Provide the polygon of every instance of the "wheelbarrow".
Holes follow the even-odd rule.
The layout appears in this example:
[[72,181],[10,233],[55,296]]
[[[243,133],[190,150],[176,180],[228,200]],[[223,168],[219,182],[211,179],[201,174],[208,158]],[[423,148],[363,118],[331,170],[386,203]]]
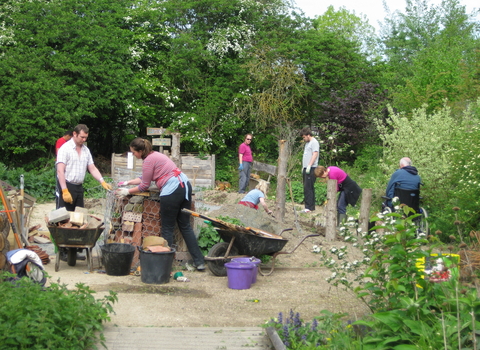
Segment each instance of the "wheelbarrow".
[[272,275],[275,266],[276,256],[283,254],[291,254],[302,244],[305,239],[312,237],[319,236],[319,234],[312,234],[304,236],[292,250],[288,251],[281,251],[289,241],[281,236],[283,232],[292,230],[292,228],[284,229],[278,235],[254,228],[231,224],[218,219],[209,217],[183,208],[182,211],[209,221],[214,227],[224,242],[220,242],[214,245],[209,251],[205,259],[210,270],[215,276],[226,276],[227,274],[224,264],[234,258],[268,255],[272,256],[271,265],[270,270],[263,271],[259,265],[259,273],[264,276]]
[[[104,230],[103,223],[95,228],[78,229],[61,227],[57,226],[53,226],[46,224],[56,245],[61,248],[68,248],[67,262],[69,266],[75,266],[77,257],[77,249],[86,249],[87,257],[86,256],[89,271],[92,272],[93,268],[93,262],[92,249],[95,245],[103,230]],[[55,268],[56,273],[59,269],[60,261],[60,249],[57,252]]]

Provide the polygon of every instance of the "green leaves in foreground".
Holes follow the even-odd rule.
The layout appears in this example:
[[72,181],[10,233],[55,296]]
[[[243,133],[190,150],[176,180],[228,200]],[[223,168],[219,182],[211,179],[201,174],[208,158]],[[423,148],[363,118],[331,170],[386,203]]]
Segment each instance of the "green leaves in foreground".
[[110,290],[109,295],[101,299],[95,299],[93,295],[94,291],[83,284],[77,284],[75,290],[68,290],[66,285],[53,283],[48,287],[44,288],[28,279],[24,278],[13,283],[6,279],[12,274],[4,273],[0,278],[0,294],[4,301],[0,305],[0,342],[2,348],[19,349],[79,349],[96,348],[99,339],[104,346],[103,321],[110,320],[109,313],[113,312],[112,304],[118,300],[116,294]]

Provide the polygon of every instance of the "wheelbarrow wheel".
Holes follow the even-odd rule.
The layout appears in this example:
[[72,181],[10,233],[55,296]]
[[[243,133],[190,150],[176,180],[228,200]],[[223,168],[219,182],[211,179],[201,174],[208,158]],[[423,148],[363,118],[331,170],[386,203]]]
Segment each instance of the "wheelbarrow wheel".
[[[232,260],[228,258],[218,260],[207,260],[207,264],[210,270],[214,275],[219,276],[226,276],[227,272],[224,264]],[[214,245],[209,251],[207,257],[224,257],[230,243],[225,242],[221,242]],[[228,255],[233,256],[238,255],[238,251],[233,245]]]
[[67,258],[67,262],[69,266],[74,266],[76,265],[77,257],[77,249],[75,248],[68,248]]

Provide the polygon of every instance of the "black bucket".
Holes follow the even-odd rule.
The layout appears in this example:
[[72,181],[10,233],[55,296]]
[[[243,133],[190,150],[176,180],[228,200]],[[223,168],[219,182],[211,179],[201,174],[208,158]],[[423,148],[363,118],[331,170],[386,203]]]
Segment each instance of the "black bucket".
[[139,246],[140,254],[141,278],[142,283],[153,284],[164,284],[169,282],[175,253],[175,249],[172,247],[170,252],[158,252],[154,253],[149,251],[143,251]]
[[101,246],[103,264],[105,268],[107,275],[120,276],[129,275],[135,251],[135,246],[129,244],[121,243],[112,243]]

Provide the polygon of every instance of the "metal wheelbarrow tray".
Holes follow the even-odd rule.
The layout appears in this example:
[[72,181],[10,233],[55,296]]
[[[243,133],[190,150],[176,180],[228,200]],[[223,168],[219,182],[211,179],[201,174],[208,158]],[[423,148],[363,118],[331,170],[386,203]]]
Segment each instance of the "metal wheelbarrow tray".
[[182,209],[183,212],[205,219],[211,222],[224,242],[220,242],[214,245],[209,251],[205,259],[209,268],[214,275],[221,276],[226,276],[226,269],[224,264],[233,258],[242,257],[249,257],[253,256],[258,257],[262,255],[272,255],[270,271],[264,272],[259,267],[259,273],[264,276],[272,274],[275,266],[276,257],[281,254],[291,254],[302,244],[304,240],[310,237],[319,236],[319,234],[315,234],[307,235],[300,239],[299,243],[290,251],[281,251],[289,241],[281,236],[283,232],[292,230],[292,228],[282,230],[279,235],[270,233],[254,228],[230,224],[218,219],[212,218],[206,216],[186,209]]
[[[87,255],[87,262],[90,273],[93,269],[93,263],[92,250],[101,234],[104,229],[103,223],[96,228],[78,229],[47,225],[51,235],[53,238],[56,245],[63,248],[82,248],[86,249]],[[68,254],[68,265],[75,266],[76,262],[76,249],[69,249]],[[56,273],[59,269],[60,259],[60,248],[57,253],[55,267]]]

